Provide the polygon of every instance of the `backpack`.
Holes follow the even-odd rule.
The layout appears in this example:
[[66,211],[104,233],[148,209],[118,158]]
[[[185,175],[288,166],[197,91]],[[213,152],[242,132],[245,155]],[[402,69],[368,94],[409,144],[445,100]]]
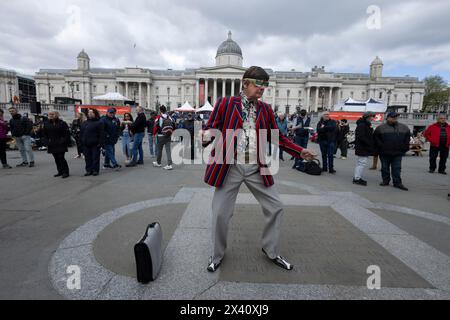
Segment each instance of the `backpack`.
[[311,175],[320,176],[322,173],[322,169],[320,163],[321,162],[317,159],[312,160],[314,161],[308,162],[304,162],[300,165],[297,168],[297,170],[305,173]]
[[168,117],[163,120],[161,128],[161,132],[164,136],[169,137],[172,135],[174,128],[173,129],[173,124],[172,120]]

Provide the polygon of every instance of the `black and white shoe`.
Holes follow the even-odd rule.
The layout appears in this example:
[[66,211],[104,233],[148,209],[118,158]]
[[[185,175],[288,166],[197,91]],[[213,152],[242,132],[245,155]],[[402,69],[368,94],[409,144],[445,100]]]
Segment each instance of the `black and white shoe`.
[[294,266],[288,262],[282,256],[278,256],[274,259],[271,259],[268,255],[264,249],[262,249],[263,253],[274,263],[278,266],[284,269],[289,271],[293,270]]
[[217,264],[214,264],[212,261],[212,257],[210,257],[209,263],[207,269],[207,270],[212,273],[216,271],[217,271],[217,270],[220,266],[222,262],[221,261]]

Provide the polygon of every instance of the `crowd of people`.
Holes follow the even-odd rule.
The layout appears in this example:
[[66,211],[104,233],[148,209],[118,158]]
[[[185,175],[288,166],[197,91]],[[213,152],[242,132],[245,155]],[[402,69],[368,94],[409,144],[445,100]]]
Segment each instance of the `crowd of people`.
[[[168,114],[167,109],[163,104],[158,115],[154,112],[147,118],[142,107],[136,107],[137,115],[134,119],[132,114],[126,113],[121,121],[117,116],[117,110],[111,107],[104,116],[100,116],[98,110],[94,108],[88,109],[86,114],[82,112],[78,113],[70,125],[61,119],[58,111],[52,111],[35,123],[25,115],[20,115],[14,107],[8,108],[12,119],[8,122],[4,120],[4,111],[0,109],[0,151],[1,161],[5,170],[13,168],[7,163],[6,151],[9,131],[22,157],[22,162],[15,167],[35,167],[33,148],[39,141],[39,150],[45,150],[54,157],[57,173],[53,176],[67,179],[70,175],[69,168],[65,155],[72,144],[76,145],[76,153],[75,158],[84,159],[85,163],[85,176],[98,176],[100,172],[100,163],[103,155],[103,169],[119,170],[123,167],[116,159],[116,146],[120,138],[122,145],[122,151],[126,159],[125,167],[134,167],[144,164],[144,154],[143,145],[147,131],[150,157],[155,159],[153,166],[162,167],[162,153],[165,147],[168,162],[164,169],[172,170],[171,146],[172,134],[176,128],[186,128],[191,134],[193,142],[194,128],[194,121],[204,121],[198,115],[188,114],[184,117],[175,113]],[[190,156],[194,157],[193,148]]]
[[[153,166],[173,171],[173,164],[171,152],[172,134],[175,129],[182,128],[187,129],[191,134],[191,159],[194,159],[194,122],[200,120],[197,115],[189,114],[183,117],[173,112],[169,114],[165,106],[161,106],[159,114],[153,112],[147,119],[143,107],[136,107],[137,114],[135,118],[129,113],[124,114],[121,120],[117,117],[115,108],[110,108],[102,118],[96,109],[89,109],[87,113],[78,113],[70,126],[60,118],[57,111],[50,112],[47,118],[34,125],[28,117],[20,115],[14,107],[8,109],[12,119],[7,123],[4,119],[4,111],[0,109],[0,157],[4,169],[10,169],[6,156],[8,131],[10,131],[23,160],[16,167],[35,167],[32,141],[40,141],[39,145],[54,157],[57,170],[55,177],[67,178],[70,174],[65,155],[74,140],[77,152],[74,158],[83,158],[85,162],[85,176],[98,176],[100,172],[100,162],[103,154],[103,169],[119,170],[123,166],[117,162],[115,151],[120,138],[126,167],[136,167],[144,164],[144,153],[143,144],[147,132],[150,157],[154,159]],[[419,156],[426,140],[430,142],[429,159],[429,172],[433,173],[437,170],[439,174],[446,174],[446,162],[448,157],[450,144],[450,128],[445,115],[439,115],[437,122],[413,138],[408,127],[398,122],[399,114],[392,112],[388,114],[386,122],[375,129],[373,127],[374,113],[366,112],[357,122],[354,141],[349,141],[350,129],[347,119],[338,121],[331,119],[329,112],[324,112],[315,129],[311,128],[311,119],[306,110],[297,109],[297,113],[289,116],[281,112],[275,115],[276,124],[282,135],[286,137],[302,148],[307,148],[311,137],[315,133],[315,140],[320,146],[323,172],[336,173],[334,162],[338,149],[342,160],[347,160],[349,144],[354,146],[357,159],[353,179],[353,184],[367,186],[367,182],[364,178],[364,172],[369,163],[369,158],[373,156],[372,170],[376,170],[379,160],[381,164],[382,180],[380,186],[388,186],[392,180],[394,187],[407,191],[401,179],[402,159],[409,149]],[[305,162],[301,159],[291,158],[294,162],[293,169],[300,169]],[[167,157],[167,165],[162,166],[162,157],[164,149]],[[279,148],[279,160],[285,161],[282,148]],[[415,152],[417,146],[420,152]]]
[[[303,148],[307,148],[310,140],[317,142],[320,147],[322,162],[322,172],[336,173],[334,162],[339,149],[340,151],[340,159],[347,160],[349,146],[353,146],[355,150],[356,162],[353,179],[353,184],[367,186],[367,181],[363,179],[364,172],[369,163],[369,158],[373,158],[371,170],[377,170],[379,161],[381,164],[381,186],[389,186],[392,180],[394,187],[405,191],[409,190],[404,186],[401,176],[402,160],[407,152],[411,151],[413,155],[422,155],[426,141],[430,142],[429,161],[429,172],[446,175],[446,163],[448,158],[450,143],[450,127],[445,114],[438,115],[437,122],[431,125],[423,132],[418,132],[414,138],[408,127],[398,121],[399,113],[391,112],[387,114],[386,122],[374,129],[373,122],[376,114],[372,112],[367,112],[357,121],[355,133],[351,133],[348,121],[344,119],[338,121],[331,119],[329,111],[323,112],[316,128],[311,128],[311,119],[306,110],[297,109],[297,113],[288,117],[283,113],[277,113],[276,118],[276,123],[282,134]],[[304,161],[296,159],[293,168],[301,171]],[[280,160],[284,161],[282,149],[280,151]],[[439,156],[439,164],[436,163]]]

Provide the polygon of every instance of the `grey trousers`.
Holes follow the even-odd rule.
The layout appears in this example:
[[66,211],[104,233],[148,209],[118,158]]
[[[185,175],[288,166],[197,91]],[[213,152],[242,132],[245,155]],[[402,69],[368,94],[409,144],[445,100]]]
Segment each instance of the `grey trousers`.
[[213,246],[212,251],[213,263],[217,264],[223,259],[227,245],[227,240],[229,224],[234,212],[236,200],[241,184],[245,183],[262,207],[263,212],[266,219],[266,225],[263,232],[262,241],[262,246],[272,260],[280,255],[280,230],[282,221],[283,209],[283,205],[277,190],[274,186],[270,187],[265,186],[259,172],[258,165],[240,165],[236,164],[231,166],[230,170],[223,186],[215,189],[212,205],[212,212],[213,216],[212,225],[212,236]]
[[168,163],[169,166],[172,165],[171,150],[171,137],[167,137],[160,135],[158,135],[157,152],[157,163],[161,165],[162,155],[162,151],[164,147],[165,146]]

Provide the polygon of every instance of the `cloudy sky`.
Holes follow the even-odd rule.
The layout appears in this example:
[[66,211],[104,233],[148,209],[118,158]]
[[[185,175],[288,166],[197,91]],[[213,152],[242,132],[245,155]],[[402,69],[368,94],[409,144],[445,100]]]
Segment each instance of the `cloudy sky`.
[[0,15],[0,67],[32,74],[42,68],[75,68],[77,55],[82,48],[91,56],[91,67],[130,67],[134,66],[163,69],[169,68],[178,69],[213,65],[217,47],[226,39],[228,30],[233,31],[233,39],[238,42],[243,51],[245,66],[259,65],[281,71],[294,69],[298,71],[309,71],[314,65],[325,66],[327,70],[338,72],[368,72],[370,62],[379,54],[385,65],[385,75],[400,76],[409,75],[421,78],[429,75],[440,74],[450,83],[450,0],[417,0],[413,1],[391,0],[350,0],[328,1],[278,0],[274,1],[234,0],[221,1],[193,0],[77,0],[20,0],[10,1],[2,0]]

